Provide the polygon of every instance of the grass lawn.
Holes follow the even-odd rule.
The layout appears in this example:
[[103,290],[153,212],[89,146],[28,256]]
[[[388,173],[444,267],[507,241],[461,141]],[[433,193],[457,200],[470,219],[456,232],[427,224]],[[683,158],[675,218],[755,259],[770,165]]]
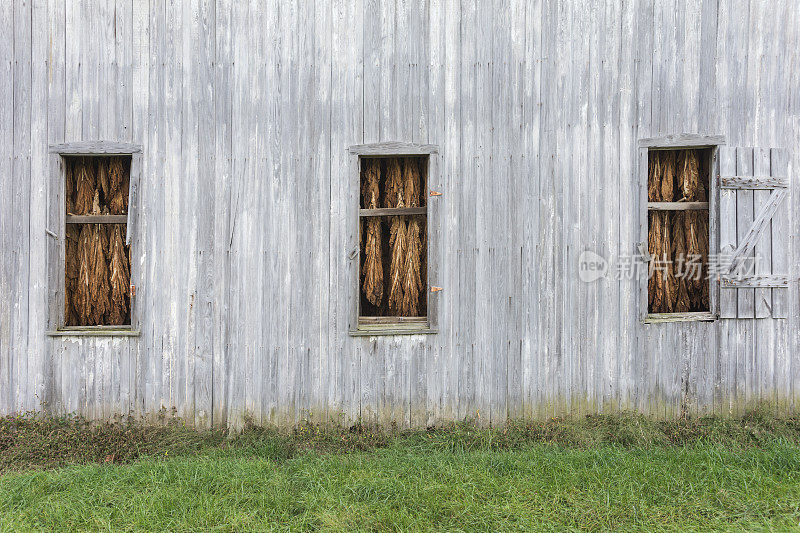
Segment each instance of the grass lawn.
[[[90,462],[46,469],[7,469],[0,477],[0,531],[50,530],[248,531],[255,530],[396,531],[419,530],[462,531],[581,530],[652,531],[787,531],[800,529],[800,444],[782,435],[762,434],[757,443],[740,437],[729,441],[701,439],[678,445],[624,445],[604,437],[590,444],[549,442],[488,430],[420,431],[381,439],[372,437],[336,450],[333,441],[346,441],[352,434],[282,437],[264,432],[240,442],[233,439],[202,445],[189,452],[172,444],[159,448],[159,456],[138,457],[124,464]],[[18,445],[6,438],[6,451],[14,449],[18,460],[21,456]]]
[[10,531],[33,529],[150,530],[328,530],[335,531],[424,530],[466,531],[595,529],[688,531],[693,530],[797,530],[800,517],[800,447],[776,444],[765,448],[733,451],[711,446],[695,446],[676,449],[624,449],[610,445],[585,451],[541,444],[513,450],[452,452],[401,443],[373,451],[342,454],[302,453],[281,463],[266,457],[216,454],[160,460],[145,460],[129,465],[84,465],[49,471],[7,474],[0,479],[0,527]]

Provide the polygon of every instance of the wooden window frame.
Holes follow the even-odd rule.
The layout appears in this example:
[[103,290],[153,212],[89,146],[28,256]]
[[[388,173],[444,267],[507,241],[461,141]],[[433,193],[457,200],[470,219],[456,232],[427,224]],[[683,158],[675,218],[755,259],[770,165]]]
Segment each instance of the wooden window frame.
[[[103,217],[109,223],[126,222],[126,244],[132,245],[134,250],[138,250],[138,241],[135,237],[137,194],[142,165],[142,146],[137,144],[106,141],[79,141],[49,145],[50,163],[48,194],[48,208],[46,232],[48,237],[48,321],[46,334],[53,337],[66,336],[138,336],[140,320],[136,297],[131,296],[131,323],[127,325],[66,326],[64,312],[65,284],[65,244],[67,220],[65,199],[66,195],[66,172],[65,157],[78,156],[92,157],[115,156],[131,156],[130,184],[127,215],[103,215],[92,217],[91,222]],[[132,268],[136,262],[131,256],[131,285],[136,286],[137,269]],[[84,216],[70,216],[70,223],[80,223]]]
[[[441,288],[431,286],[438,273],[439,235],[439,216],[441,196],[439,189],[439,151],[436,145],[395,142],[384,142],[349,146],[349,193],[348,210],[352,213],[347,217],[351,222],[350,242],[347,251],[350,268],[349,290],[351,314],[349,324],[349,335],[355,336],[402,335],[436,334],[438,324],[438,302]],[[427,276],[426,282],[427,317],[399,317],[389,322],[377,320],[370,324],[364,324],[360,319],[360,274],[361,256],[359,232],[361,218],[371,216],[426,214],[427,239]],[[428,162],[425,207],[360,209],[361,158],[400,157],[404,156],[414,157],[427,156]]]
[[[640,235],[638,252],[645,257],[647,267],[639,270],[639,315],[642,322],[646,324],[697,321],[712,322],[719,318],[719,283],[716,278],[709,280],[709,311],[674,313],[650,313],[648,309],[648,277],[649,271],[648,242],[648,211],[658,209],[675,210],[708,209],[709,233],[709,254],[717,253],[719,240],[719,186],[717,177],[719,165],[718,147],[725,144],[725,137],[720,135],[683,134],[652,138],[639,139],[639,230]],[[648,172],[649,154],[651,150],[679,150],[681,149],[709,149],[709,185],[708,202],[648,202]]]

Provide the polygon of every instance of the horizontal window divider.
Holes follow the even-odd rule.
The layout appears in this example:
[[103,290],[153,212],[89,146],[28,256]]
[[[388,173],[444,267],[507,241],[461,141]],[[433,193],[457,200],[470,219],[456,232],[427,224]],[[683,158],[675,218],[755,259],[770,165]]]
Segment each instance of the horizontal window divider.
[[140,336],[140,330],[133,329],[129,326],[117,326],[113,327],[107,326],[94,326],[90,327],[63,327],[56,330],[47,331],[45,335],[53,337],[80,336],[109,337],[117,336],[120,337],[136,337]]
[[646,323],[664,323],[675,322],[698,321],[702,321],[709,322],[713,321],[717,318],[711,311],[704,311],[700,312],[689,312],[667,313],[648,313],[644,321]]
[[359,326],[364,325],[406,324],[413,324],[417,325],[422,324],[427,324],[428,320],[427,317],[409,317],[387,316],[361,316],[359,319]]
[[359,217],[390,216],[419,215],[426,214],[428,208],[424,207],[413,207],[391,208],[359,209]]
[[388,325],[384,327],[375,327],[352,329],[349,332],[350,336],[361,337],[365,337],[389,335],[425,335],[438,333],[437,329],[431,328],[426,326],[416,327],[393,327]]
[[100,223],[123,224],[127,223],[128,215],[66,215],[66,224],[89,224]]
[[650,211],[669,211],[692,210],[709,210],[709,202],[647,202],[647,209]]

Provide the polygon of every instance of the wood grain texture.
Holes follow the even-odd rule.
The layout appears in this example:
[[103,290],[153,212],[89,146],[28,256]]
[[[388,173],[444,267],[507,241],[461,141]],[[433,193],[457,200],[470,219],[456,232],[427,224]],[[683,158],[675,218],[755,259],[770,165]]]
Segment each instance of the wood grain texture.
[[[786,411],[800,400],[800,316],[797,285],[800,255],[796,241],[800,131],[800,6],[791,1],[641,0],[637,2],[411,0],[295,3],[216,0],[12,1],[0,4],[0,366],[0,414],[46,408],[100,418],[130,411],[145,415],[172,408],[197,425],[292,424],[306,418],[322,422],[395,422],[403,428],[466,418],[497,426],[510,418],[634,409],[661,416],[739,412],[762,401]],[[430,155],[430,189],[443,194],[428,198],[428,284],[444,290],[427,293],[430,329],[391,336],[356,336],[359,255],[358,156],[394,153]],[[646,318],[646,267],[633,259],[647,236],[647,149],[718,146],[708,210],[721,216],[711,221],[711,250],[764,255],[753,277],[712,286],[712,314]],[[66,222],[59,155],[133,154],[128,229],[132,247],[133,325],[127,337],[58,330],[63,304],[63,235]],[[579,258],[587,250],[606,258],[609,272],[593,282],[581,282]],[[756,215],[782,189],[787,196],[767,222]],[[760,239],[746,237],[753,221],[760,222]]]

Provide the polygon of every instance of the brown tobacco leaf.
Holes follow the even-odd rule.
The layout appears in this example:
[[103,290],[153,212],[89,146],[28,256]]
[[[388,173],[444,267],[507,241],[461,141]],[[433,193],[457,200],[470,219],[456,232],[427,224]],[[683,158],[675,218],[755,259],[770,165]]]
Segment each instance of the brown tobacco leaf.
[[707,271],[707,263],[709,240],[709,231],[705,211],[687,212],[684,222],[684,232],[687,245],[687,254],[695,261],[700,261],[703,265],[701,273],[691,281],[690,297],[693,308],[700,310],[705,310],[709,309]]
[[[382,304],[384,292],[383,279],[382,231],[380,218],[375,217],[369,217],[365,224],[364,260],[363,269],[363,290],[368,301],[378,307]],[[367,164],[365,180],[362,189],[363,205],[368,209],[378,208],[380,193],[379,189],[380,177],[380,162],[376,160],[370,160]]]
[[676,166],[677,163],[675,151],[671,150],[660,151],[661,163],[660,167],[661,171],[660,179],[661,185],[661,201],[669,202],[675,200],[675,190]]
[[405,264],[406,239],[407,227],[403,217],[397,216],[391,217],[390,236],[391,259],[390,264],[389,297],[389,310],[391,314],[398,315],[401,311],[403,300],[403,268]]
[[97,187],[102,193],[104,201],[107,203],[111,195],[112,191],[109,184],[108,167],[105,157],[97,162],[96,168],[97,178]]
[[[650,265],[650,270],[648,280],[648,304],[650,312],[659,312],[661,305],[661,297],[660,292],[661,288],[660,273],[655,267],[658,266],[654,263]],[[648,250],[651,261],[656,261],[661,239],[661,226],[659,223],[658,212],[650,212],[648,217],[649,219],[649,227]]]
[[405,207],[404,183],[400,163],[398,158],[390,158],[387,163],[387,175],[385,184],[384,199],[385,204],[387,208]]
[[75,183],[75,161],[72,159],[67,159],[67,162],[65,166],[65,205],[67,213],[74,213]]
[[[407,228],[406,223],[401,216],[393,216],[390,220],[390,264],[389,297],[388,302],[390,314],[396,315],[400,313],[403,299],[403,269],[405,265],[406,239]],[[387,165],[387,176],[385,186],[385,201],[387,207],[405,207],[404,198],[403,176],[398,158],[390,158]]]
[[658,151],[651,151],[648,157],[649,161],[648,170],[648,201],[653,202],[661,201],[661,162]]
[[685,213],[681,212],[675,212],[672,216],[672,233],[673,237],[672,250],[673,266],[677,268],[677,264],[683,263],[682,276],[676,278],[677,289],[675,301],[673,303],[673,308],[674,312],[688,312],[690,304],[688,290],[688,286],[691,282],[686,278],[686,264],[687,256],[685,239],[684,224]]
[[406,240],[407,246],[402,278],[403,297],[399,313],[403,316],[419,316],[419,297],[422,287],[421,267],[422,243],[420,237],[421,230],[420,217],[412,216],[406,226]]
[[79,319],[75,304],[79,270],[78,243],[80,233],[79,226],[72,224],[66,226],[65,241],[65,324],[69,326],[79,325]]
[[649,307],[651,312],[659,313],[672,312],[678,289],[672,264],[671,233],[670,214],[665,211],[650,212],[650,225],[649,248],[653,263],[648,285]]
[[106,233],[102,228],[96,227],[92,233],[91,256],[91,273],[89,279],[89,289],[92,300],[92,304],[91,321],[93,325],[98,324],[103,324],[103,317],[110,309],[109,292],[110,294],[108,263],[107,259],[108,241]]
[[91,162],[86,158],[81,158],[77,163],[76,190],[74,206],[75,214],[80,215],[85,215],[91,213],[95,196],[96,182],[95,176],[91,168]]
[[128,253],[125,244],[121,225],[116,224],[109,230],[109,254],[110,308],[107,315],[107,323],[117,325],[125,323],[128,313],[129,305],[128,296],[130,281],[130,275]]
[[[400,315],[405,316],[419,316],[419,295],[422,288],[422,243],[420,237],[421,224],[420,217],[414,216],[406,218],[406,246],[402,277],[403,298],[400,307]],[[409,207],[416,207],[420,205],[420,181],[419,168],[414,159],[405,157],[403,177],[404,203]]]
[[112,214],[126,214],[127,210],[129,187],[129,174],[125,173],[122,159],[118,157],[109,158],[108,167],[108,177],[110,189],[110,193],[108,203],[108,208]]
[[662,312],[674,312],[674,304],[677,299],[678,285],[674,273],[674,265],[672,261],[671,245],[672,235],[670,220],[670,213],[666,212],[660,213],[660,223],[662,226],[662,234],[661,247],[659,251],[659,257],[664,261],[660,265],[663,271],[662,284],[663,282],[663,291]]
[[82,225],[78,241],[78,273],[75,293],[74,304],[80,326],[89,324],[92,311],[92,302],[90,292],[91,261],[92,251],[92,227],[89,225]]
[[104,252],[107,246],[104,242],[106,238],[105,231],[97,225],[86,224],[82,227],[78,244],[78,255],[79,265],[75,304],[75,308],[81,325],[98,325],[103,324],[103,317],[110,307],[109,297],[108,266]]
[[678,163],[679,174],[678,178],[681,188],[681,194],[686,201],[707,201],[707,195],[704,183],[701,181],[700,170],[700,153],[696,150],[683,150],[679,152]]

